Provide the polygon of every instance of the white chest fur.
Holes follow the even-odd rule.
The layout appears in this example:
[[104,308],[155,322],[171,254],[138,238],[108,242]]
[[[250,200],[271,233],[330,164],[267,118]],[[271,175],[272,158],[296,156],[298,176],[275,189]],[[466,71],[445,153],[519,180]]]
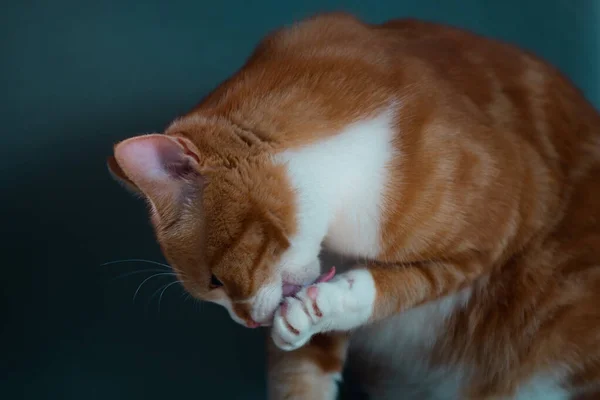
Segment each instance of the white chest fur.
[[[394,113],[386,111],[376,117],[352,124],[334,136],[296,150],[287,151],[277,156],[277,161],[286,164],[291,181],[297,192],[299,229],[296,237],[292,238],[292,253],[296,252],[310,253],[307,258],[316,256],[322,243],[332,250],[349,256],[372,257],[376,256],[379,250],[380,224],[383,195],[388,177],[387,165],[393,157],[397,156],[391,142],[396,132],[393,126]],[[301,259],[300,253],[294,256]]]

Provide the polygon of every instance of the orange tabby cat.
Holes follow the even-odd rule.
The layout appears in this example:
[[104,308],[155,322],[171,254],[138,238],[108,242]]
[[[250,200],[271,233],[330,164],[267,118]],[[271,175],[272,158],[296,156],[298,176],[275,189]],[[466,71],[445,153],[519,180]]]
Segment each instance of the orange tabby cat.
[[[540,60],[513,47],[452,28],[410,20],[398,20],[379,25],[368,25],[347,14],[323,14],[267,36],[243,68],[162,133],[135,137],[117,144],[109,164],[114,175],[147,198],[158,241],[186,290],[198,298],[225,306],[234,320],[249,327],[271,326],[269,390],[272,399],[335,399],[336,379],[348,354],[359,366],[366,390],[376,399],[416,398],[421,399],[564,399],[600,388],[600,115],[560,73]],[[323,247],[361,262],[346,272],[321,274],[319,255]]]

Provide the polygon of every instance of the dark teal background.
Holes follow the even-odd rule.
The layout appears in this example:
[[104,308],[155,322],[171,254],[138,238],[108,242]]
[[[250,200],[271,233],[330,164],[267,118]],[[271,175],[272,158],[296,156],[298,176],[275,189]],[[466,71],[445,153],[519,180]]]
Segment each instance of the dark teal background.
[[100,267],[103,262],[127,258],[162,260],[148,223],[144,204],[126,193],[110,179],[104,163],[114,141],[136,134],[161,130],[172,118],[190,108],[206,93],[240,66],[260,37],[269,30],[321,10],[346,9],[374,22],[397,17],[410,16],[446,22],[514,42],[543,56],[569,75],[596,105],[600,104],[600,0],[479,0],[302,1],[138,1],[21,1],[5,2],[0,8],[1,71],[0,84],[2,141],[0,163],[2,190],[2,338],[0,398],[7,399],[264,399],[264,343],[260,333],[236,326],[222,309],[211,305],[198,305],[181,297],[182,290],[174,285],[164,295],[160,309],[154,291],[170,279],[156,277],[143,287],[134,303],[131,297],[148,272],[113,280],[121,274],[154,267],[150,265],[124,264]]

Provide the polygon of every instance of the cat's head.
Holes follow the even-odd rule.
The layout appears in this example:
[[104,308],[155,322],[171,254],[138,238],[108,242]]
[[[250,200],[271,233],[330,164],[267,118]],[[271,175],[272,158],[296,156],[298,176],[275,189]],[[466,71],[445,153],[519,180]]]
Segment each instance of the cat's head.
[[294,192],[288,182],[284,168],[263,157],[230,159],[225,162],[208,162],[215,155],[204,154],[186,137],[160,134],[138,136],[118,143],[108,164],[113,175],[129,188],[140,194],[148,201],[152,225],[164,255],[175,271],[186,290],[196,298],[217,303],[226,307],[235,321],[250,327],[270,323],[273,313],[280,303],[286,287],[305,284],[319,276],[319,265],[316,255],[311,256],[311,261],[299,260],[292,242],[297,233]]

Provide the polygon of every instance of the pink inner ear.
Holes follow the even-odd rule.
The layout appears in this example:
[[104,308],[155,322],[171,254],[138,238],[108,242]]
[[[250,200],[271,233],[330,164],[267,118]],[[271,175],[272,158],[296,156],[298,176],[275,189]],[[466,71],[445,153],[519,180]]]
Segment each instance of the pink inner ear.
[[167,201],[176,201],[184,192],[187,182],[184,178],[196,172],[195,166],[199,157],[193,150],[193,144],[189,143],[182,139],[159,134],[151,134],[128,139],[118,144],[114,149],[115,158],[121,168],[130,180],[151,200],[165,199]]
[[171,139],[163,135],[147,135],[133,138],[125,141],[116,146],[115,151],[115,156],[121,166],[131,178],[133,181],[140,180],[148,182],[162,181],[171,179],[169,168],[170,165],[174,165],[181,164],[186,158],[183,148]]

